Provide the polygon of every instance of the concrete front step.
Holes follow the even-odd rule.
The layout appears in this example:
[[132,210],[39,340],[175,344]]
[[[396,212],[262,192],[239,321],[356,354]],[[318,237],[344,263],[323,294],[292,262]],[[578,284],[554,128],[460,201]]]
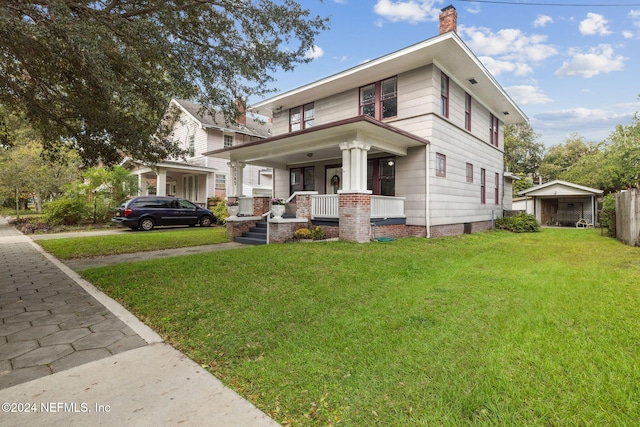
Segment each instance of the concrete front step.
[[242,236],[236,237],[234,240],[239,243],[254,245],[266,244],[267,240],[267,224],[264,222],[259,222],[248,231],[242,233]]

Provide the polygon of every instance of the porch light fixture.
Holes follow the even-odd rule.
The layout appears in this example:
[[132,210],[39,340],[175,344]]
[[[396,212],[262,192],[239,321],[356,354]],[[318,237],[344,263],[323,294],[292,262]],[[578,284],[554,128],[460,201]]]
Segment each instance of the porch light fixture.
[[388,166],[393,167],[395,163],[394,160],[390,160],[387,162]]
[[505,115],[509,115],[509,112],[508,111],[504,111],[503,114]]
[[472,77],[473,78],[468,79],[469,82],[473,85],[477,84],[478,83],[476,79]]

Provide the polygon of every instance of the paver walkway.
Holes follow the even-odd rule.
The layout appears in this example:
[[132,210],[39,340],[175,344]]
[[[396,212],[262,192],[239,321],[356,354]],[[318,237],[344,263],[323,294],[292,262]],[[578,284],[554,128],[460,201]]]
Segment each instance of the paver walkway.
[[128,350],[146,345],[144,340],[51,261],[31,243],[30,239],[9,226],[4,219],[0,217],[0,390],[15,385]]
[[121,306],[100,292],[71,269],[44,251],[29,238],[16,231],[0,215],[0,405],[0,427],[12,427],[42,425],[78,426],[149,425],[203,425],[225,427],[278,427],[277,423],[229,388],[196,363],[166,343],[154,332]]

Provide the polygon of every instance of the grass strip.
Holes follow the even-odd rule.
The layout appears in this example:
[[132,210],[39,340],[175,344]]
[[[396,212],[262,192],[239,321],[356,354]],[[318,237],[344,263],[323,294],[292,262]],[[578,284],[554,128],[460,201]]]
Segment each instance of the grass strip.
[[149,232],[133,232],[122,234],[41,240],[35,242],[59,259],[72,259],[86,257],[104,256],[167,249],[205,245],[223,243],[228,241],[224,227],[212,227],[202,228],[198,227],[175,230],[156,230]]

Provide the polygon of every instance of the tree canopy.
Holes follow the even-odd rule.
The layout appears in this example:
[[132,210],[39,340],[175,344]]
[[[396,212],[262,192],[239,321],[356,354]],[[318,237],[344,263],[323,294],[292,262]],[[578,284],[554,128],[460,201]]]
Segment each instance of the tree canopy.
[[505,165],[511,172],[534,178],[538,173],[538,169],[542,160],[544,149],[544,144],[537,141],[539,135],[535,133],[529,123],[522,123],[518,124],[505,126]]
[[101,160],[108,164],[117,162],[123,153],[141,160],[156,161],[171,155],[181,154],[177,144],[168,138],[169,130],[160,124],[171,97],[190,99],[210,109],[220,107],[232,122],[239,113],[237,101],[245,101],[252,96],[263,96],[271,91],[272,73],[279,69],[290,70],[297,64],[307,61],[306,52],[313,47],[315,36],[327,27],[327,19],[314,17],[294,0],[152,0],[140,1],[110,0],[6,0],[0,4],[0,106],[11,112],[22,112],[43,138],[47,149],[60,141],[71,141],[89,164]]

